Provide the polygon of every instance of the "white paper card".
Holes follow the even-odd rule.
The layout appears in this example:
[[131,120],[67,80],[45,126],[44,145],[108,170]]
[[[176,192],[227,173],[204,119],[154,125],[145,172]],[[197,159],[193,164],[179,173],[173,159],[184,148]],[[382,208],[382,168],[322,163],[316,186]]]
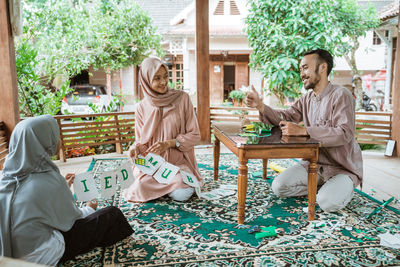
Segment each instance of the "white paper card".
[[163,164],[157,171],[153,176],[159,183],[168,184],[171,182],[179,170],[179,167],[178,167],[167,162],[164,162]]
[[229,184],[221,184],[220,187],[221,189],[232,190],[237,190],[237,185]]
[[387,156],[392,156],[393,154],[394,149],[395,145],[395,140],[388,140],[387,143],[385,153],[384,155]]
[[379,239],[380,237],[380,245],[397,249],[400,249],[400,234],[395,234],[395,235],[388,233],[378,235]]
[[121,166],[116,170],[118,179],[120,183],[121,189],[123,189],[127,188],[133,183],[134,179],[134,178],[131,165],[128,161],[127,163]]
[[201,198],[201,191],[200,187],[195,187],[195,191],[197,196],[199,197],[197,198]]
[[209,200],[215,200],[220,198],[223,196],[215,194],[211,192],[204,192],[206,193],[202,193],[201,196],[201,197],[206,199]]
[[200,185],[198,181],[196,176],[191,173],[187,172],[181,170],[180,173],[181,173],[183,182],[187,184],[192,187],[200,187]]
[[228,196],[236,194],[236,191],[232,190],[230,190],[218,188],[219,189],[215,189],[210,192],[211,193],[223,196]]
[[114,171],[107,171],[109,172],[104,172],[101,174],[99,176],[100,181],[101,185],[101,194],[102,198],[107,199],[112,197],[116,192],[116,172]]
[[156,170],[165,162],[164,158],[158,155],[152,153],[148,153],[146,157],[145,156],[146,161],[146,165],[149,166],[151,165],[153,169],[157,169]]
[[89,172],[78,174],[75,177],[73,185],[75,196],[76,194],[77,200],[77,201],[82,202],[89,201],[97,197],[98,195],[98,190],[97,190],[93,176],[93,174]]
[[152,166],[154,165],[147,165],[147,161],[145,157],[139,156],[138,155],[138,160],[144,160],[145,164],[145,165],[135,163],[135,167],[136,167],[142,172],[148,175],[153,175],[156,171],[157,169]]

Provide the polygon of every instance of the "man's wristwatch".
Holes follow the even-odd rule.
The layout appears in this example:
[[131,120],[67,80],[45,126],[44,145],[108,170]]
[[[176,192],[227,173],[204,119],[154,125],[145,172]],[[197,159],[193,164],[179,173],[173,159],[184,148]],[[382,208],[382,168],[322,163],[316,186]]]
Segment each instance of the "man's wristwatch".
[[181,144],[180,143],[176,138],[175,140],[176,142],[175,147],[178,148],[179,148]]

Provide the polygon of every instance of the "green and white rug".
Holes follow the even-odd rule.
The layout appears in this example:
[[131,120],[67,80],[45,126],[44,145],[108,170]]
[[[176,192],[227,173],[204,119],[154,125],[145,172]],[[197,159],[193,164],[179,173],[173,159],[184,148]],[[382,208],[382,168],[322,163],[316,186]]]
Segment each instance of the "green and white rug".
[[[115,205],[123,211],[135,232],[132,236],[108,248],[97,248],[73,261],[67,262],[64,266],[175,266],[179,265],[194,266],[287,266],[291,265],[334,266],[400,266],[400,251],[380,246],[377,235],[385,232],[400,233],[400,212],[393,208],[387,209],[367,220],[365,216],[379,206],[380,202],[358,191],[347,207],[338,213],[324,213],[317,207],[317,221],[309,222],[303,208],[307,206],[306,198],[294,198],[280,199],[273,195],[270,184],[276,173],[269,171],[267,181],[256,175],[249,178],[246,205],[246,218],[245,225],[237,225],[237,196],[233,195],[212,201],[198,199],[195,195],[186,203],[176,202],[167,197],[146,203],[133,204],[124,201],[118,192],[112,200],[100,201],[100,206]],[[238,171],[238,160],[233,154],[221,154],[218,182],[213,181],[212,155],[198,155],[197,158],[201,172],[206,182],[203,191],[210,191],[224,184],[236,184]],[[279,231],[278,236],[256,239],[254,234],[248,234],[248,229],[254,225],[265,226],[276,226]],[[90,167],[100,171],[113,169],[127,160],[125,159],[95,160]],[[262,169],[262,160],[250,160],[248,166],[249,174],[258,174]],[[294,160],[271,160],[284,167],[294,164]]]

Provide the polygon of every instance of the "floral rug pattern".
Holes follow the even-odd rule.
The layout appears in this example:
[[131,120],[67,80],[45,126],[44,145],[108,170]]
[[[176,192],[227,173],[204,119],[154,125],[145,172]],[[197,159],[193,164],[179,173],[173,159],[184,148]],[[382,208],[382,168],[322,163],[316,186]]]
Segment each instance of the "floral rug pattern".
[[[237,225],[237,196],[234,195],[211,201],[194,197],[184,203],[172,201],[168,196],[146,203],[129,203],[123,200],[118,192],[111,200],[100,200],[100,206],[115,205],[123,211],[135,232],[131,237],[125,239],[113,246],[95,249],[64,264],[64,266],[175,266],[179,265],[192,266],[275,266],[303,265],[324,266],[393,266],[400,265],[400,251],[379,245],[378,234],[388,232],[395,234],[400,233],[400,212],[394,209],[387,209],[367,220],[366,215],[379,206],[378,202],[358,191],[345,209],[335,213],[325,213],[316,207],[316,221],[309,222],[303,208],[307,206],[307,198],[293,198],[281,199],[274,196],[269,186],[276,173],[268,169],[268,180],[263,180],[260,176],[262,160],[250,160],[248,164],[249,179],[246,202],[245,225]],[[198,164],[206,183],[201,191],[210,191],[224,184],[236,184],[238,171],[238,161],[234,154],[220,154],[219,181],[213,181],[213,165],[212,155],[197,155]],[[277,227],[277,236],[258,239],[247,231],[254,225]],[[99,172],[112,169],[124,163],[127,159],[95,160],[90,168]],[[297,163],[293,160],[271,160],[284,168]]]

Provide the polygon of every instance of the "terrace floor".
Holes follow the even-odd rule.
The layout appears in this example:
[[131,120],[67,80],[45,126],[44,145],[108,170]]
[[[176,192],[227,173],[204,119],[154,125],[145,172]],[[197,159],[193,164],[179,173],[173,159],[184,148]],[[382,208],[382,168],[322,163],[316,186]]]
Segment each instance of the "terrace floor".
[[[381,201],[386,200],[393,196],[395,197],[396,201],[389,204],[393,207],[400,209],[400,158],[385,157],[383,151],[363,151],[364,175],[364,181],[362,191],[372,196]],[[123,155],[115,153],[106,154],[68,159],[66,162],[55,161],[64,176],[67,173],[78,173],[85,172],[88,168],[93,157],[94,158],[114,158],[127,157],[127,151]],[[212,154],[213,150],[212,145],[197,146],[195,150],[196,154]],[[231,153],[228,149],[221,144],[221,153]]]

